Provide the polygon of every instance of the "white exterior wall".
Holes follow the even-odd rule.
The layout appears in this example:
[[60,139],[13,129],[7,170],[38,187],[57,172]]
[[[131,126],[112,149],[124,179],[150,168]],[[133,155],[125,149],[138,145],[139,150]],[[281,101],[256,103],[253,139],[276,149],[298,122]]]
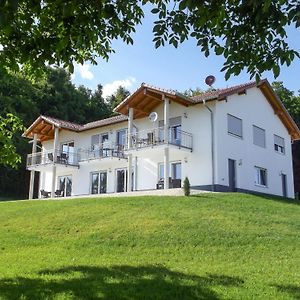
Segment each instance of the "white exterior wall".
[[[287,175],[288,196],[294,198],[290,137],[285,127],[274,113],[270,105],[258,88],[248,89],[246,95],[235,95],[228,97],[228,101],[206,103],[214,111],[215,129],[215,183],[224,186],[228,186],[228,158],[235,159],[237,163],[237,188],[278,195],[282,195],[281,172]],[[211,115],[207,108],[202,104],[186,107],[170,101],[170,118],[181,116],[182,125],[181,129],[193,134],[193,152],[170,145],[170,162],[181,161],[181,180],[188,176],[192,186],[206,186],[212,184],[211,127]],[[91,184],[91,172],[100,171],[107,171],[107,192],[112,193],[116,191],[116,169],[127,168],[127,160],[105,158],[100,160],[92,160],[88,162],[81,162],[79,169],[65,167],[61,166],[57,168],[56,187],[58,176],[72,175],[72,195],[83,195],[90,194]],[[158,164],[164,162],[164,149],[167,145],[161,145],[150,148],[145,148],[131,151],[133,158],[133,168],[136,172],[134,183],[134,190],[140,190],[155,189],[158,181]],[[127,121],[120,123],[77,133],[62,129],[59,133],[59,145],[65,142],[73,141],[76,149],[86,149],[91,147],[91,136],[95,134],[109,133],[109,142],[116,143],[116,131],[128,127]],[[227,134],[227,113],[243,119],[243,140]],[[158,113],[158,119],[153,125],[148,118],[137,119],[133,121],[133,125],[138,128],[138,132],[158,128],[158,122],[163,119],[163,102],[153,110]],[[268,187],[259,187],[254,184],[255,174],[254,165],[268,169]],[[266,130],[266,148],[262,148],[253,144],[252,124]],[[40,174],[40,189],[51,190],[52,175],[50,169]],[[281,136],[285,139],[285,155],[274,152],[274,134]],[[43,143],[43,148],[49,150],[53,148],[53,140]]]
[[[255,87],[247,90],[247,94],[243,95],[233,95],[228,97],[228,101],[222,101],[218,103],[216,111],[216,132],[217,138],[216,153],[217,175],[216,173],[217,184],[228,186],[228,159],[232,159],[236,160],[236,180],[237,188],[278,195],[282,195],[282,191],[281,172],[287,175],[287,189],[288,197],[294,197],[293,178],[291,144],[291,138],[286,128],[278,117],[274,112],[271,106],[258,88]],[[227,117],[227,113],[242,119],[243,138],[236,137],[232,135],[228,134]],[[253,144],[253,125],[265,129],[266,137],[266,147],[264,148]],[[255,166],[261,167],[267,169],[267,187],[262,187],[255,184]],[[284,138],[285,144],[285,155],[275,152],[274,147],[274,134]]]

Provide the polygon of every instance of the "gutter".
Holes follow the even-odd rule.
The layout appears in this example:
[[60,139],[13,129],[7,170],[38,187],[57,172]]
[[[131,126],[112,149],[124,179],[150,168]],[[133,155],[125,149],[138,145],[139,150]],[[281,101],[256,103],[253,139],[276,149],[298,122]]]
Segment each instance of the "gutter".
[[214,134],[214,116],[213,112],[209,106],[208,107],[205,100],[203,100],[203,103],[206,108],[210,113],[211,119],[211,153],[212,161],[211,159],[212,165],[211,164],[212,172],[212,192],[216,191],[215,190],[215,151]]

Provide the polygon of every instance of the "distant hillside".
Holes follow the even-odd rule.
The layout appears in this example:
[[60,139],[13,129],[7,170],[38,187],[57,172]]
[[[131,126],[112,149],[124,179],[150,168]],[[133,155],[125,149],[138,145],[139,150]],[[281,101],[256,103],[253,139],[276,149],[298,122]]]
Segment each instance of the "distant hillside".
[[204,194],[191,197],[150,197],[128,198],[85,199],[50,201],[34,201],[0,202],[0,299],[202,299],[300,299],[299,267],[300,257],[300,205],[294,202],[241,194]]

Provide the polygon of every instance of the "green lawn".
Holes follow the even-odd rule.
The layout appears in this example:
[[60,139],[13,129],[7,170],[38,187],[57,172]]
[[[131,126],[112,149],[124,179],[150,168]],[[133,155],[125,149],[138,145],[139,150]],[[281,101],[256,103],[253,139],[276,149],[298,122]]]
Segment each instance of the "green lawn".
[[155,197],[84,199],[53,201],[38,201],[4,202],[0,203],[0,299],[207,299],[300,299],[300,206],[294,202],[241,194],[205,194],[200,196],[186,197]]

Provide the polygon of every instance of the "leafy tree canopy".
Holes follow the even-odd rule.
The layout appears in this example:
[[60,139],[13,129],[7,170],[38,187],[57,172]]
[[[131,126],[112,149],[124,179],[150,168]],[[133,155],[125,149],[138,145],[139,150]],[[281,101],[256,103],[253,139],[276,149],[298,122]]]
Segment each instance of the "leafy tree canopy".
[[300,129],[300,95],[296,96],[294,92],[284,87],[283,82],[277,81],[276,81],[272,83],[272,86],[275,91],[276,92],[288,111]]
[[21,161],[21,156],[16,152],[16,148],[13,142],[13,135],[21,132],[24,128],[22,124],[20,119],[15,116],[11,114],[7,114],[4,118],[0,116],[0,165],[4,165],[16,168]]
[[259,76],[263,71],[272,70],[276,78],[280,72],[280,66],[284,64],[289,65],[300,53],[290,48],[287,42],[286,27],[290,26],[298,28],[300,24],[300,2],[296,0],[217,0],[207,1],[185,0],[129,0],[125,1],[105,0],[42,0],[29,1],[21,0],[2,0],[0,4],[0,43],[2,47],[0,54],[0,66],[12,69],[18,69],[19,65],[29,65],[34,70],[46,64],[54,64],[66,66],[72,71],[74,62],[81,63],[85,61],[90,61],[95,64],[97,56],[107,59],[112,51],[111,43],[113,39],[122,38],[126,43],[133,44],[131,35],[144,16],[143,5],[148,4],[153,7],[152,11],[157,17],[153,28],[155,48],[169,43],[176,47],[181,43],[191,37],[195,38],[201,51],[207,56],[213,51],[218,55],[223,55],[225,59],[223,69],[226,80],[232,75],[238,75],[244,68],[252,76]]

